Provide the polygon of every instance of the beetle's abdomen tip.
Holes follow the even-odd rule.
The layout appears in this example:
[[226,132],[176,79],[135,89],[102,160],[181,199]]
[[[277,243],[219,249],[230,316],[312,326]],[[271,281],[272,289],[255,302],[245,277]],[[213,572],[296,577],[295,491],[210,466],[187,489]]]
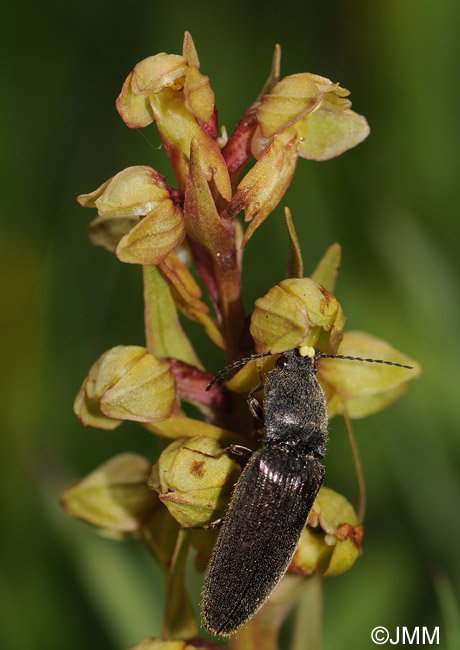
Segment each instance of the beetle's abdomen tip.
[[201,612],[202,621],[208,632],[217,636],[228,637],[235,633],[247,620],[236,622],[232,619],[231,613],[227,612],[221,607],[212,606],[210,601],[204,597],[203,598]]

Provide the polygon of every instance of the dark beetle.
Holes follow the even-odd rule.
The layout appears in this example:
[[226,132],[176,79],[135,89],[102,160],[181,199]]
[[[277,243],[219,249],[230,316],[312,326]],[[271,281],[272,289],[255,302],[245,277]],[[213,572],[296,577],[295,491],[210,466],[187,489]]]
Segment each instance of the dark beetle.
[[[325,396],[317,380],[315,358],[332,356],[320,353],[315,356],[313,349],[306,346],[285,351],[277,360],[275,369],[266,375],[263,411],[253,397],[249,395],[249,404],[255,415],[260,411],[265,423],[264,447],[252,455],[237,484],[208,566],[203,589],[202,616],[206,628],[213,633],[225,636],[232,634],[252,617],[264,603],[287,570],[314,501],[323,482],[325,470],[319,460],[324,457],[327,438],[327,410]],[[336,355],[333,358],[385,364],[409,369],[412,367],[385,360]],[[230,369],[238,367],[253,359],[264,357],[267,353],[236,362],[219,373],[211,383],[208,389]]]
[[324,457],[327,437],[327,409],[324,394],[317,380],[314,358],[301,355],[297,348],[285,352],[277,361],[275,369],[268,373],[265,381],[264,416],[265,424],[264,447],[252,455],[237,484],[209,564],[204,584],[202,604],[202,617],[206,628],[214,634],[230,635],[251,618],[264,603],[287,570],[314,501],[322,484],[325,470],[318,460]]

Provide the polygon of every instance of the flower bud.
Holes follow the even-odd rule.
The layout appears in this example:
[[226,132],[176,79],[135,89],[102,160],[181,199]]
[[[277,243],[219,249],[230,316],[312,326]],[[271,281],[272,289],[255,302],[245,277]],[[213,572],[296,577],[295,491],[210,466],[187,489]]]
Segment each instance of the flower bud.
[[89,225],[89,235],[93,244],[103,246],[112,252],[116,250],[118,258],[123,262],[150,265],[157,265],[180,243],[185,235],[185,230],[182,210],[173,203],[170,190],[163,176],[148,166],[141,165],[130,167],[120,172],[91,193],[79,195],[78,202],[84,207],[98,208],[98,217]]
[[77,517],[105,531],[115,531],[129,533],[137,531],[149,520],[158,504],[157,497],[148,489],[147,481],[151,471],[151,462],[137,454],[125,453],[116,456],[104,463],[84,478],[70,486],[62,493],[61,503],[67,514],[73,517]]
[[263,98],[257,113],[259,127],[253,138],[252,149],[256,157],[260,157],[261,152],[274,135],[284,131],[297,136],[299,140],[299,156],[313,160],[326,160],[337,156],[363,141],[369,135],[369,127],[364,117],[350,110],[351,102],[348,98],[349,91],[321,76],[308,73],[298,73],[286,77],[277,83]]
[[257,117],[263,138],[269,138],[309,115],[322,101],[322,94],[314,82],[309,79],[307,75],[296,74],[284,78],[275,85],[268,94],[264,95],[257,112]]
[[263,297],[257,300],[251,320],[250,330],[259,352],[270,351],[275,353],[303,345],[314,346],[325,352],[335,353],[342,338],[346,320],[341,307],[337,300],[330,292],[310,278],[292,278],[283,281],[274,287]]
[[187,160],[190,156],[191,141],[195,138],[200,146],[199,161],[208,182],[213,179],[220,194],[229,201],[231,197],[231,185],[226,165],[215,140],[215,111],[214,94],[210,85],[209,78],[201,73],[198,68],[199,62],[192,38],[187,31],[184,38],[183,56],[161,53],[147,58],[138,63],[127,78],[116,103],[117,109],[125,123],[131,128],[141,128],[155,121],[167,153],[174,168],[181,190],[185,186],[188,170]]
[[361,543],[363,532],[363,527],[359,525],[357,516],[352,506],[343,496],[328,488],[322,487],[314,503],[306,525],[301,536],[289,570],[293,572],[305,575],[335,576],[343,573],[350,568],[361,553]]
[[182,527],[196,527],[205,526],[224,516],[235,483],[241,472],[240,466],[228,457],[216,440],[203,436],[199,436],[191,439],[182,438],[175,441],[164,450],[152,470],[149,486],[160,494],[160,499],[166,506],[171,514]]
[[159,361],[142,346],[117,346],[104,353],[92,367],[75,400],[74,411],[84,424],[104,429],[113,429],[124,420],[147,422],[166,419],[171,415],[175,398],[175,387],[174,378],[167,363]]
[[326,78],[308,73],[301,73],[288,76],[270,86],[257,104],[257,127],[250,130],[251,138],[250,149],[257,161],[240,183],[227,211],[227,216],[235,216],[240,210],[245,209],[245,220],[251,222],[246,231],[243,241],[244,246],[257,228],[274,209],[281,199],[290,183],[299,156],[313,160],[326,160],[339,155],[363,141],[369,133],[369,127],[365,118],[350,109],[349,91]]

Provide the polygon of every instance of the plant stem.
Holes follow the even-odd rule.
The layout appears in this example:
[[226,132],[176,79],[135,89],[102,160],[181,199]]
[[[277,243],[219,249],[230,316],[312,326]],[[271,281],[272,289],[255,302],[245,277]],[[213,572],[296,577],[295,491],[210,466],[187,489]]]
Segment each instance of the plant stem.
[[197,629],[192,608],[185,587],[185,569],[188,550],[190,541],[189,536],[189,531],[181,529],[178,533],[174,553],[172,559],[166,587],[166,601],[162,634],[164,639],[177,639],[186,638],[196,635]]
[[304,585],[301,597],[297,607],[295,620],[291,639],[290,650],[320,650],[321,646],[322,634],[323,596],[321,579],[317,577],[310,577],[304,581]]
[[349,416],[346,410],[343,415],[345,422],[348,438],[352,453],[357,483],[357,491],[356,508],[359,521],[361,524],[364,520],[366,505],[366,495],[365,482],[358,448]]

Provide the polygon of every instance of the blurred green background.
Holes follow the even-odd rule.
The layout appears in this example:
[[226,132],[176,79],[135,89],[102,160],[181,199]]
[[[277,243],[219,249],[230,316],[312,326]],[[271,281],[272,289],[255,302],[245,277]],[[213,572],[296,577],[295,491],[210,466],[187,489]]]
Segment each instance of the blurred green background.
[[[0,463],[2,517],[0,647],[6,650],[103,649],[123,650],[140,638],[160,633],[162,588],[159,573],[140,546],[101,539],[83,524],[66,518],[57,504],[61,488],[119,451],[132,450],[152,457],[156,452],[153,438],[137,425],[125,424],[114,432],[84,429],[72,413],[73,399],[89,367],[102,352],[115,344],[143,344],[141,268],[123,265],[103,249],[91,248],[85,233],[91,213],[78,207],[74,199],[129,165],[148,164],[171,177],[154,125],[141,134],[125,128],[113,105],[124,79],[138,60],[161,51],[180,53],[183,30],[192,31],[204,71],[211,78],[221,120],[230,132],[244,109],[255,99],[268,73],[274,43],[282,45],[282,75],[308,71],[324,75],[351,90],[354,109],[368,118],[372,134],[361,146],[328,163],[299,162],[293,183],[276,212],[259,229],[245,250],[246,307],[284,277],[288,242],[282,217],[282,204],[291,206],[308,274],[329,244],[340,241],[344,256],[336,292],[352,327],[379,335],[421,362],[424,374],[395,406],[355,425],[369,491],[363,556],[349,573],[325,584],[324,649],[373,648],[369,635],[374,626],[440,626],[441,648],[460,648],[457,601],[460,583],[460,502],[458,400],[460,305],[458,294],[459,248],[458,202],[459,4],[456,0],[388,0],[310,3],[280,2],[113,3],[104,1],[71,3],[52,0],[45,5],[28,2],[3,8],[5,97],[1,104],[3,205],[0,264],[2,288],[2,444]],[[328,485],[353,498],[354,478],[344,425],[333,420],[326,466]],[[201,357],[212,371],[223,365],[219,351],[200,338],[197,345]]]

